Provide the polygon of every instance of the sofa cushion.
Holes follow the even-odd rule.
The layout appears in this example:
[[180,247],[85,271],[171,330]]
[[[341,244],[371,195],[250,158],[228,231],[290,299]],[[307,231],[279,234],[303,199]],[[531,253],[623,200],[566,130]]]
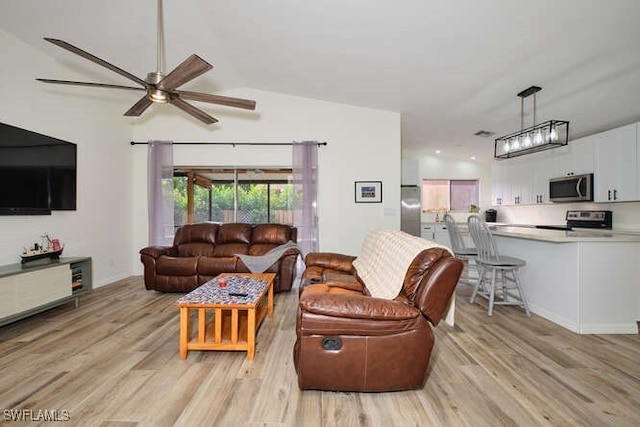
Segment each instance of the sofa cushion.
[[182,244],[200,242],[214,245],[216,242],[216,235],[218,231],[219,225],[214,223],[206,223],[188,224],[184,225],[177,229],[174,239],[174,246],[178,246]]
[[252,241],[253,224],[237,223],[230,223],[228,224],[223,224],[219,226],[216,238],[216,244],[237,243],[250,244]]
[[230,257],[235,255],[233,254],[248,254],[252,236],[253,224],[238,223],[220,224],[216,240],[216,245],[213,252],[213,256],[218,257]]
[[253,244],[270,244],[274,245],[270,249],[274,247],[285,243],[293,239],[292,236],[292,228],[289,226],[281,224],[260,224],[255,226],[253,230],[252,241]]
[[177,230],[174,239],[174,245],[177,249],[177,256],[184,257],[211,256],[215,245],[217,231],[219,226],[213,223],[200,223],[196,224],[188,224],[181,227]]

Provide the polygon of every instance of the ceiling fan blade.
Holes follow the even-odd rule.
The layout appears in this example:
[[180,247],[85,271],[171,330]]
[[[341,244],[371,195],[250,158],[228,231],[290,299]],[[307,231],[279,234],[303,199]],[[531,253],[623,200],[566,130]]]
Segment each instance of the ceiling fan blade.
[[45,40],[80,56],[106,68],[119,74],[139,84],[145,88],[148,88],[148,84],[143,80],[124,70],[97,57],[85,51],[62,40],[44,37]]
[[201,58],[197,55],[194,54],[190,56],[167,75],[160,81],[159,86],[168,91],[172,90],[213,68],[213,66]]
[[60,84],[65,85],[83,86],[109,88],[120,89],[143,91],[147,90],[144,88],[119,85],[107,84],[99,83],[83,82],[60,80],[46,79],[36,78],[36,80],[46,83]]
[[126,112],[125,111],[124,116],[132,116],[136,117],[141,115],[153,102],[145,96],[143,97]]
[[179,98],[172,97],[169,102],[179,108],[206,124],[212,124],[218,122],[218,120],[201,110],[184,101]]
[[255,110],[256,102],[252,100],[215,95],[196,92],[175,90],[171,93],[177,94],[182,99],[205,102],[251,110]]

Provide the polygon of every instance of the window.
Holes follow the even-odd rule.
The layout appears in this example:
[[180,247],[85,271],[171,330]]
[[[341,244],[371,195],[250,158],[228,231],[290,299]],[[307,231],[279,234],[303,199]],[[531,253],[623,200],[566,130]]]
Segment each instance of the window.
[[429,212],[444,211],[460,211],[469,212],[472,205],[479,206],[479,184],[478,180],[422,180],[422,205],[423,211]]
[[293,225],[292,201],[293,197],[293,186],[291,182],[292,169],[227,169],[181,168],[174,170],[175,227],[190,223],[209,221],[225,223],[233,222],[256,223],[274,222]]

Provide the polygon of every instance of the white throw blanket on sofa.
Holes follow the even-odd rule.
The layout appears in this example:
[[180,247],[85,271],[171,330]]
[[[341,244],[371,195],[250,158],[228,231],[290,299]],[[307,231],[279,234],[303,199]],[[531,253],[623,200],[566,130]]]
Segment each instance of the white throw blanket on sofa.
[[241,254],[234,254],[240,258],[248,269],[253,273],[262,273],[265,271],[281,258],[286,251],[293,249],[300,253],[298,245],[294,241],[289,241],[284,244],[278,246],[270,250],[263,255],[258,256]]
[[374,229],[365,236],[360,255],[353,261],[353,266],[373,297],[393,299],[400,293],[408,268],[417,255],[424,250],[435,247],[443,248],[450,252],[449,248],[428,240],[399,231],[379,229]]

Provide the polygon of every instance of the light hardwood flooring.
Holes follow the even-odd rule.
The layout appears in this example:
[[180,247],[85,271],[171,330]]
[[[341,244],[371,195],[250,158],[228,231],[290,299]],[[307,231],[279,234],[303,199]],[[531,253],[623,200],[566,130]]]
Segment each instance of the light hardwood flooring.
[[145,291],[140,277],[133,277],[98,289],[81,296],[79,308],[69,304],[7,326],[0,329],[0,423],[8,425],[28,425],[7,420],[7,410],[31,410],[35,418],[40,410],[68,411],[69,421],[57,423],[41,421],[34,424],[97,426],[419,426],[486,426],[513,425],[624,426],[640,425],[640,335],[576,335],[537,316],[526,318],[521,308],[497,306],[491,319],[482,303],[468,304],[469,286],[459,285],[455,328],[442,324],[436,328],[436,342],[425,385],[421,390],[390,393],[347,393],[298,390],[292,358],[297,291],[276,295],[275,317],[265,320],[258,333],[255,361],[248,361],[244,352],[191,352],[185,361],[178,354],[179,309],[172,305],[179,295]]

